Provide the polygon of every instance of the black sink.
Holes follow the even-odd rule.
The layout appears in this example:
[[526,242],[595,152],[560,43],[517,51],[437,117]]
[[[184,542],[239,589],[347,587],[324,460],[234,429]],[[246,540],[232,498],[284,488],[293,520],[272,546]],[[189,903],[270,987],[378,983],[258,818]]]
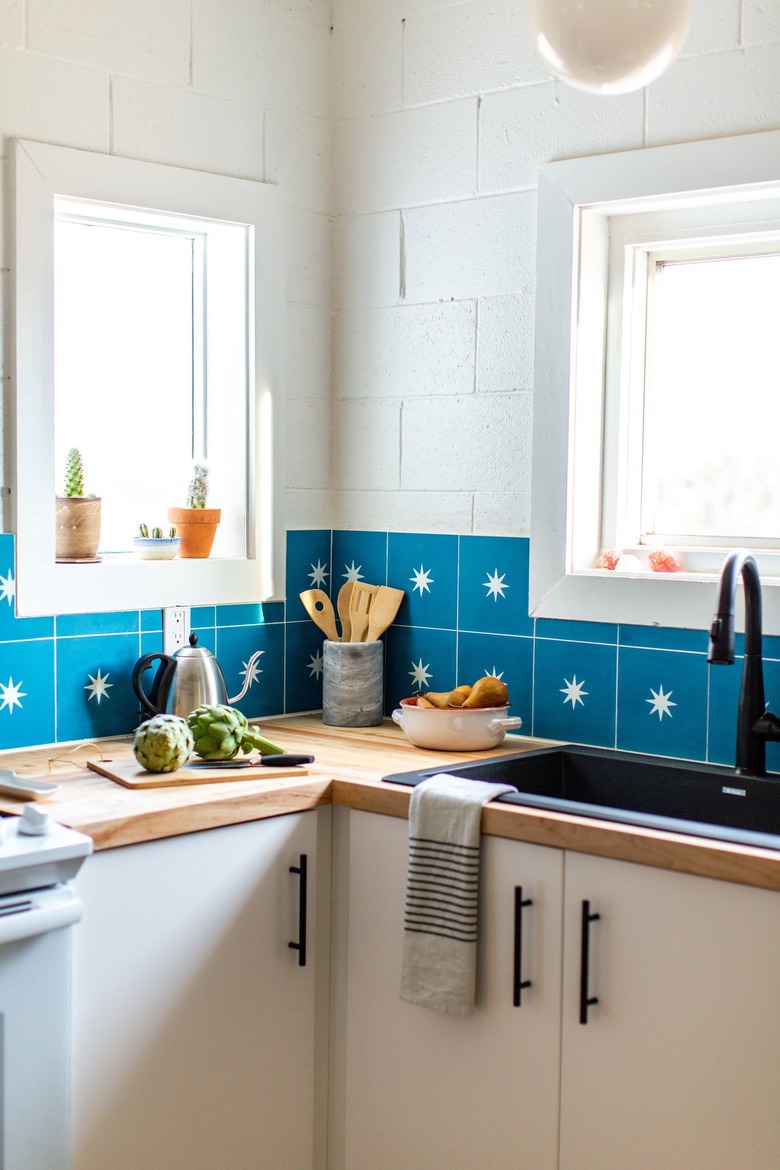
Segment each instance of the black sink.
[[500,797],[503,802],[708,837],[780,850],[780,775],[759,778],[738,774],[730,768],[582,746],[564,746],[480,759],[457,765],[384,776],[386,782],[413,785],[442,771],[471,779],[509,784],[518,791]]

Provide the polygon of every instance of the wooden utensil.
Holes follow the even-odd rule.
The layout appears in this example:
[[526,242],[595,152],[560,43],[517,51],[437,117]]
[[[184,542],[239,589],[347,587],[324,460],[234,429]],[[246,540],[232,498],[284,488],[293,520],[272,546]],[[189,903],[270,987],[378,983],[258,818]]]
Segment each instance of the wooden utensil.
[[365,642],[368,629],[370,608],[378,587],[367,584],[363,582],[355,581],[350,599],[349,613],[351,628],[350,642]]
[[337,609],[342,628],[342,641],[347,642],[351,640],[351,625],[349,613],[350,600],[355,582],[352,580],[348,580],[342,585],[337,596]]
[[404,590],[385,586],[380,586],[373,598],[370,606],[368,631],[366,637],[366,641],[376,641],[395,619],[405,594]]
[[323,590],[317,589],[309,589],[298,594],[308,614],[330,641],[340,641],[336,626],[334,609],[331,600]]

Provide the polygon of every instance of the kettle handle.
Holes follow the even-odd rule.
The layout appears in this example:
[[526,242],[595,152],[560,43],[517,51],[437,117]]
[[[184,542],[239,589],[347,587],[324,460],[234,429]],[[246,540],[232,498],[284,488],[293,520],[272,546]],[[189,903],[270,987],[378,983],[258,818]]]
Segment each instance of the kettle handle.
[[[164,701],[160,703],[160,694],[167,694],[173,673],[176,668],[176,662],[171,656],[161,653],[150,653],[139,659],[134,666],[132,676],[132,686],[136,695],[144,707],[153,715],[161,713],[164,707]],[[142,675],[155,661],[159,661],[160,665],[153,681],[151,692],[148,696],[142,687]]]

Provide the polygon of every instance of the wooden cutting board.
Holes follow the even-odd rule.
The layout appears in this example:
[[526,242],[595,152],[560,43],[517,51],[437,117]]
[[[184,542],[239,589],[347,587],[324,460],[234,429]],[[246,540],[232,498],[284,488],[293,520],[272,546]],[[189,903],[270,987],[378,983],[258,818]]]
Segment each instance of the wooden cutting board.
[[304,766],[273,767],[269,766],[238,766],[234,768],[200,766],[184,767],[172,773],[153,773],[142,769],[134,758],[105,761],[88,761],[88,768],[128,788],[141,789],[161,787],[184,786],[219,782],[266,779],[270,780],[282,777],[300,777],[308,775],[308,769]]

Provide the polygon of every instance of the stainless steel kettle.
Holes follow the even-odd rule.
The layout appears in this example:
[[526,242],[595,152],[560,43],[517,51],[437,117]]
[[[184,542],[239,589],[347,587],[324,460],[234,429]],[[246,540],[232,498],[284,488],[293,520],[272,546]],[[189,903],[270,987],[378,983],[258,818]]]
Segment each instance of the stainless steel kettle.
[[[139,659],[133,668],[132,683],[135,694],[150,714],[171,713],[185,718],[200,705],[229,705],[238,701],[246,694],[253,677],[253,666],[263,651],[253,653],[247,665],[243,689],[235,696],[229,699],[223,673],[214,655],[207,649],[198,645],[197,635],[192,633],[187,646],[183,647],[172,656],[162,653],[150,653]],[[148,695],[143,687],[142,677],[154,662],[160,662]]]

